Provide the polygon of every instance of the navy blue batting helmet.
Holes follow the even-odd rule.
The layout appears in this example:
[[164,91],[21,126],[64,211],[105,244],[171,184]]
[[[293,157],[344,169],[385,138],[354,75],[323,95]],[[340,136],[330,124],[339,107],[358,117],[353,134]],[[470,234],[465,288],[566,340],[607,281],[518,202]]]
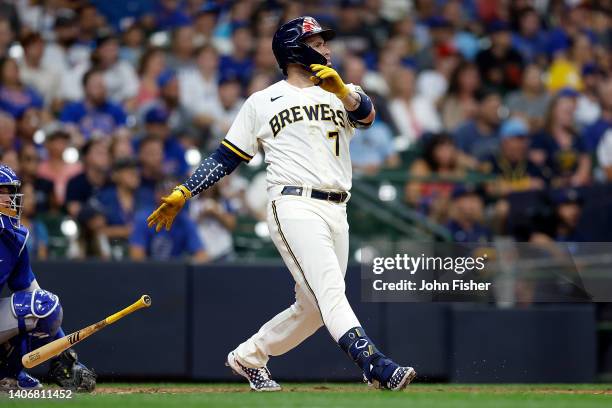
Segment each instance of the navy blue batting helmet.
[[325,57],[304,42],[305,39],[314,35],[321,35],[325,41],[331,40],[335,35],[334,31],[330,29],[323,29],[313,17],[303,16],[289,21],[281,26],[274,35],[272,43],[273,52],[280,67],[285,75],[287,66],[290,63],[300,64],[308,68],[312,64],[317,64],[326,65],[327,61]]

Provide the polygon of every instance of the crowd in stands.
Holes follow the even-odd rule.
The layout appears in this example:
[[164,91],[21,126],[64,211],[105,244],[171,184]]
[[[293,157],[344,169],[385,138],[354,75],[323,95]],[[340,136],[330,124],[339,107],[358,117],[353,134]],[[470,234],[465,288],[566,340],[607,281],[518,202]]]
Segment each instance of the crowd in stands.
[[[281,23],[301,15],[313,15],[322,25],[336,29],[336,38],[330,43],[334,65],[347,83],[358,83],[371,96],[378,113],[373,127],[357,131],[350,147],[355,177],[370,177],[392,168],[407,175],[402,200],[415,211],[448,228],[456,242],[483,242],[498,234],[514,236],[517,240],[586,241],[576,230],[582,207],[581,188],[612,182],[612,61],[610,57],[612,1],[550,0],[316,0],[305,2],[283,0],[0,0],[0,161],[17,169],[26,195],[23,222],[31,230],[30,252],[42,260],[49,256],[51,220],[61,217],[75,221],[61,226],[71,238],[65,255],[70,258],[159,259],[187,256],[196,262],[233,259],[232,234],[240,214],[258,215],[249,202],[249,183],[260,185],[234,174],[194,201],[178,217],[172,230],[155,234],[144,221],[163,195],[185,178],[202,157],[215,149],[248,96],[283,78],[270,47],[273,34]],[[545,228],[509,228],[510,194],[545,191],[552,213]],[[465,180],[476,173],[483,180],[474,184]],[[407,152],[418,152],[416,159],[407,160]]]

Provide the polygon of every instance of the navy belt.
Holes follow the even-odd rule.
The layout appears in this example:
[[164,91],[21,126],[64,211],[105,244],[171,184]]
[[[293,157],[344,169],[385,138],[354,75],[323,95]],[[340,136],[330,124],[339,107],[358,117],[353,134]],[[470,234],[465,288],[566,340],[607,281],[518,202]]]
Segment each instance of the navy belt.
[[[341,203],[345,202],[348,198],[349,194],[345,192],[323,191],[323,190],[312,189],[310,196],[312,198],[337,203]],[[282,195],[289,195],[302,196],[304,188],[295,186],[285,186],[281,192]]]

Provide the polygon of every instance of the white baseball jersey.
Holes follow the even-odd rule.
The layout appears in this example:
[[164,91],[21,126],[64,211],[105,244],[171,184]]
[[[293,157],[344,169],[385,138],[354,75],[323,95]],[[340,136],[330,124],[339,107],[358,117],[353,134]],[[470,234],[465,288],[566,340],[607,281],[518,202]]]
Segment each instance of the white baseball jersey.
[[[351,187],[352,170],[349,152],[349,144],[355,130],[349,121],[347,113],[341,101],[333,94],[317,86],[298,88],[282,80],[250,96],[241,109],[222,143],[244,159],[248,160],[257,153],[259,142],[263,147],[267,169],[267,177],[268,187],[282,185],[308,186],[318,189],[348,191]],[[356,86],[349,84],[351,90],[360,90]]]

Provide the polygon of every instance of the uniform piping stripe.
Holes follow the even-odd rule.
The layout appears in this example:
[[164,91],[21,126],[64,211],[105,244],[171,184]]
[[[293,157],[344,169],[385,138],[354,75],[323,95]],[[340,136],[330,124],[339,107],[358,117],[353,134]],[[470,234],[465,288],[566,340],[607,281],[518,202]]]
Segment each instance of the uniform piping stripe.
[[310,286],[305,276],[305,274],[301,266],[293,252],[291,248],[282,231],[276,208],[275,201],[272,201],[272,205],[273,213],[280,235],[288,251],[298,268],[300,272],[307,287],[311,293],[314,299],[318,309],[321,316],[322,321],[324,321],[323,316],[320,309],[318,301],[314,292]]
[[229,149],[237,155],[244,160],[249,161],[253,158],[249,155],[234,145],[230,142],[224,139],[221,143],[223,145]]

